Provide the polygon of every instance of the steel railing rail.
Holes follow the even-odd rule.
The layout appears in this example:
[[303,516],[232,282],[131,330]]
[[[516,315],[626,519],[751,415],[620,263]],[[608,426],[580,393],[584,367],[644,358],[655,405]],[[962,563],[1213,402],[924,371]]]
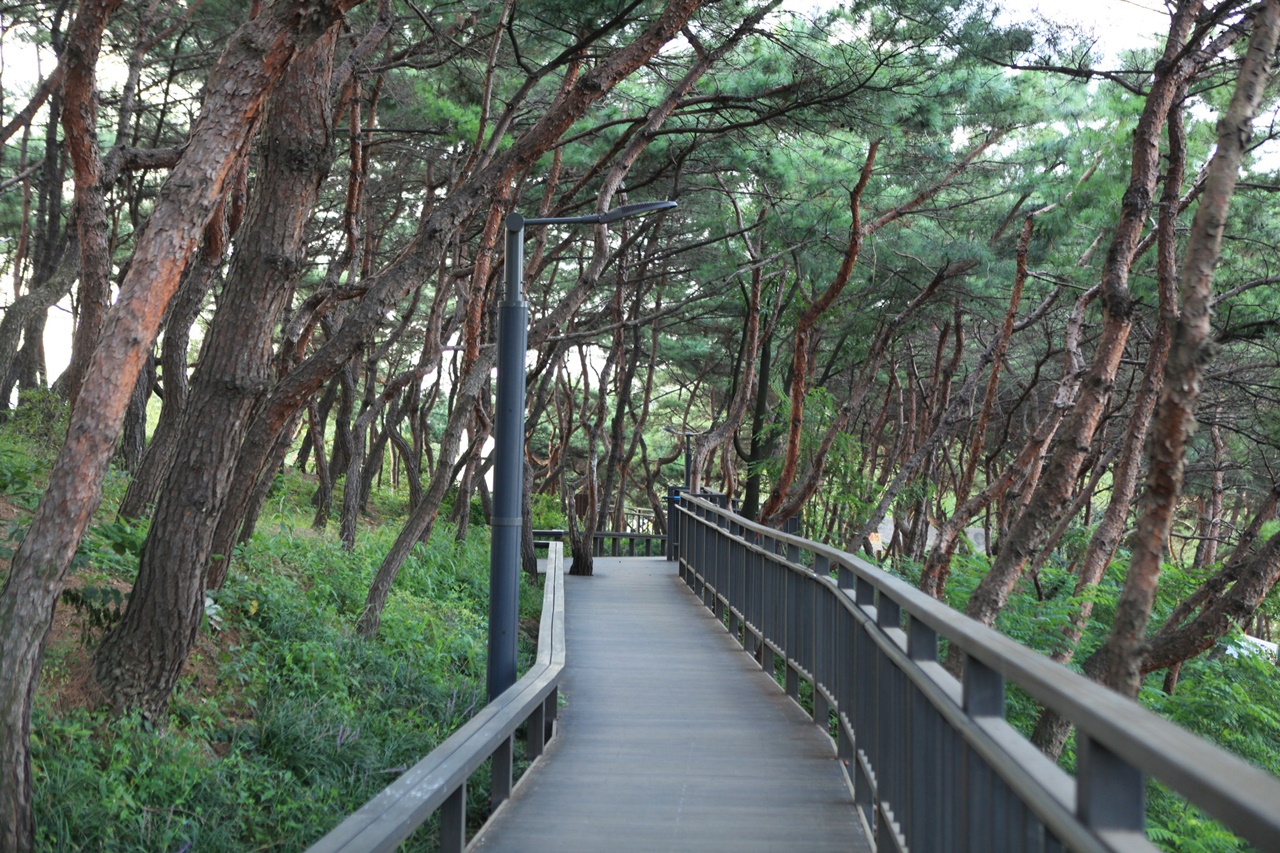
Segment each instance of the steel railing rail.
[[[787,693],[797,699],[802,680],[812,685],[814,720],[829,730],[834,723],[837,754],[844,764],[858,811],[880,851],[1151,851],[1144,832],[1146,779],[1157,779],[1262,851],[1280,851],[1280,780],[1105,688],[957,612],[857,556],[750,522],[723,507],[723,496],[682,495],[671,502],[673,550],[682,578],[769,674],[782,675]],[[1005,720],[1005,682],[1012,683],[1071,722],[1077,731],[1077,773],[1072,777],[1036,749]],[[965,653],[963,680],[954,678],[939,661],[940,639]]]
[[531,762],[540,756],[553,732],[565,659],[564,564],[562,545],[555,541],[549,549],[536,661],[526,674],[414,766],[308,849],[308,853],[349,853],[394,850],[437,811],[441,811],[440,846],[443,851],[463,851],[466,845],[466,787],[470,775],[492,756],[492,801],[494,809],[511,794],[513,745],[516,730],[527,722],[526,756]]

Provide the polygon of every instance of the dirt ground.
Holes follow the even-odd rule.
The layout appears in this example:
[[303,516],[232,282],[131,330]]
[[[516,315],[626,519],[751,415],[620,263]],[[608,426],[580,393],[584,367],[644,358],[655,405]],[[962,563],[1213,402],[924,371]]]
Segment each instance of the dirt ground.
[[[46,640],[38,694],[55,713],[61,714],[80,707],[92,709],[102,704],[103,699],[92,678],[92,654],[102,635],[101,630],[86,630],[87,618],[60,597],[55,607],[53,623]],[[216,659],[221,650],[238,642],[235,631],[224,631],[213,635],[202,631],[183,671],[183,681],[201,693],[212,692],[216,685]],[[0,528],[31,513],[0,496]],[[131,584],[115,578],[102,579],[100,575],[93,580],[95,586],[109,586],[126,595],[131,591]],[[65,589],[81,589],[87,584],[84,576],[73,574],[68,579]],[[0,583],[7,577],[10,560],[0,557]]]

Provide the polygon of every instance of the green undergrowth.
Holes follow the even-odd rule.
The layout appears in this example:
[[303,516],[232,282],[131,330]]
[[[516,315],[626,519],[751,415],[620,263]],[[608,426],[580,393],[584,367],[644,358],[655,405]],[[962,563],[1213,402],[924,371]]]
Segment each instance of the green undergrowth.
[[[322,535],[310,530],[309,483],[296,475],[281,477],[254,539],[237,552],[224,588],[208,596],[200,641],[161,726],[131,716],[117,717],[60,693],[78,663],[84,683],[90,653],[106,628],[89,617],[96,607],[107,622],[126,597],[147,528],[111,520],[107,511],[89,533],[75,563],[74,594],[62,604],[75,610],[81,628],[50,648],[31,726],[38,850],[46,851],[302,851],[437,745],[484,704],[488,570],[488,528],[477,528],[461,543],[445,525],[414,550],[398,576],[375,640],[364,640],[353,630],[373,575],[399,530],[403,516],[386,514],[379,525],[368,521],[353,552],[342,550],[335,529]],[[23,441],[0,429],[0,479],[12,468],[10,499],[40,477],[34,469],[25,484],[17,461],[7,469],[4,448],[17,448],[20,462]],[[489,785],[484,768],[470,780],[471,815],[483,814]],[[541,592],[524,584],[520,616],[536,620]],[[434,849],[434,829],[430,824],[401,849]],[[521,636],[521,666],[532,663],[534,643]],[[381,508],[404,506],[403,496],[376,496]],[[10,523],[11,540],[20,539],[24,519]]]

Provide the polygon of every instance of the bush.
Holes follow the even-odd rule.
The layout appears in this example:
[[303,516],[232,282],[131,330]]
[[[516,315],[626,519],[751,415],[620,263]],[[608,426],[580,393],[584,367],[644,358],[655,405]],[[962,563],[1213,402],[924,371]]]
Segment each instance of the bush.
[[44,389],[26,389],[20,393],[18,405],[9,415],[5,428],[47,451],[60,445],[66,432],[68,412],[66,401],[55,392]]
[[535,494],[530,497],[532,526],[535,529],[551,529],[556,530],[568,528],[568,522],[561,501],[552,495],[542,494]]

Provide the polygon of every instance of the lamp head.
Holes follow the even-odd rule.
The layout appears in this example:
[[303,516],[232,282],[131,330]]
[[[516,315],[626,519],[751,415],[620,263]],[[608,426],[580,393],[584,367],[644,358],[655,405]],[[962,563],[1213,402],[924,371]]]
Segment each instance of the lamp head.
[[642,202],[624,205],[598,215],[600,223],[604,224],[625,218],[663,210],[672,209],[678,206],[677,201],[668,200],[664,201],[656,201]]
[[509,231],[516,231],[525,226],[556,225],[586,225],[607,224],[621,219],[657,211],[672,209],[679,205],[676,201],[667,200],[634,203],[621,206],[605,212],[575,217],[559,217],[525,218],[514,212],[507,217],[507,227]]

